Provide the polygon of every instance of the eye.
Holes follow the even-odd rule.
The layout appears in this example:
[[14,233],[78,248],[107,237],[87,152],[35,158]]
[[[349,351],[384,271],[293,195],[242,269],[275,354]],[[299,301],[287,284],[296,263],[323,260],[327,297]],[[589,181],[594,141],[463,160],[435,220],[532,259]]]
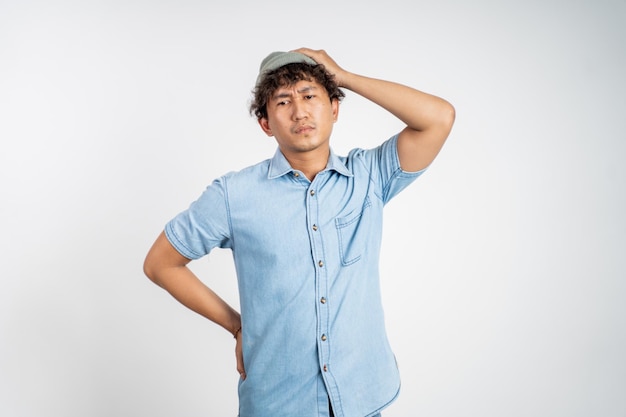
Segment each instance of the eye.
[[312,95],[306,95],[303,97],[307,100],[310,100],[314,98],[315,96],[311,94]]

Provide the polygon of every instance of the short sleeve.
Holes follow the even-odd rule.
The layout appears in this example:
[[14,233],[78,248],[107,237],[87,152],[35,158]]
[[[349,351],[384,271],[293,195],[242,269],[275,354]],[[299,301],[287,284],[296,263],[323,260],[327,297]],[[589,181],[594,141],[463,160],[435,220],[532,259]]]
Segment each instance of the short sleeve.
[[214,181],[190,207],[179,214],[166,224],[165,233],[169,241],[179,253],[189,259],[197,259],[207,254],[215,247],[230,247],[231,241],[226,188],[224,179],[220,178]]
[[377,147],[363,152],[360,158],[370,172],[370,178],[377,184],[381,199],[385,204],[425,172],[426,168],[415,172],[409,172],[401,169],[397,150],[397,143],[398,135],[396,134]]

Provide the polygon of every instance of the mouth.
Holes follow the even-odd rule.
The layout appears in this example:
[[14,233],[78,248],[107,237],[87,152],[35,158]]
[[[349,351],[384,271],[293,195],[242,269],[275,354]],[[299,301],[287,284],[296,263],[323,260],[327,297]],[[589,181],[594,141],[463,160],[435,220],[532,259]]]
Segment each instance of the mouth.
[[295,133],[298,134],[305,134],[310,132],[314,130],[314,127],[309,125],[302,125],[304,126],[299,126],[295,129]]

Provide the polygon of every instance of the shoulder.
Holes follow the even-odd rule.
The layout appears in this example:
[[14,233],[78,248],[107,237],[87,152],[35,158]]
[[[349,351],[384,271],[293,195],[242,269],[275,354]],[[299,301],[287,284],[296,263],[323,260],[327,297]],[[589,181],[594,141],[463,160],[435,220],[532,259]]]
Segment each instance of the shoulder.
[[271,159],[267,159],[253,165],[237,170],[232,171],[228,172],[220,177],[215,181],[220,181],[226,183],[246,182],[260,178],[267,177],[268,171],[270,164]]
[[364,167],[369,171],[372,169],[380,166],[382,161],[399,167],[397,148],[397,142],[398,134],[392,136],[376,147],[367,149],[361,148],[355,148],[349,151],[346,157],[339,157],[345,165],[351,169],[359,168],[359,164]]

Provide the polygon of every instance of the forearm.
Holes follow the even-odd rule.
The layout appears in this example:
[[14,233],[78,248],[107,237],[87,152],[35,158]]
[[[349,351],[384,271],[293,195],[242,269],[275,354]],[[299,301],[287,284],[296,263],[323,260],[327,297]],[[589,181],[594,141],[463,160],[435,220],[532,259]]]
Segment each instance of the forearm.
[[164,233],[161,233],[147,255],[144,264],[144,272],[152,281],[166,290],[181,303],[190,309],[221,326],[233,334],[241,327],[240,314],[231,307],[213,291],[201,282],[187,266],[190,261],[178,253],[169,242]]
[[411,130],[418,132],[433,132],[426,137],[433,138],[442,142],[450,131],[454,118],[454,109],[451,104],[440,98],[398,83],[363,76],[343,69],[323,50],[314,50],[307,48],[300,48],[296,51],[306,54],[325,67],[328,72],[333,74],[338,85],[352,91],[381,106],[402,121]]
[[397,144],[400,166],[407,171],[419,171],[429,166],[441,149],[452,127],[455,116],[455,111],[451,104],[440,98],[397,83],[370,78],[345,72],[342,75],[342,85],[346,88],[381,106],[407,125],[399,135]]
[[450,125],[454,115],[454,109],[447,101],[435,96],[398,83],[371,78],[348,72],[344,72],[341,77],[341,85],[346,88],[379,105],[399,119],[411,129],[421,132],[433,128]]
[[149,251],[144,262],[144,272],[152,281],[166,290],[183,305],[221,326],[230,332],[236,339],[236,349],[237,367],[242,379],[246,377],[243,359],[241,327],[241,315],[203,283],[199,279],[187,266],[190,260],[183,256],[172,246],[163,232],[162,232]]
[[185,266],[178,266],[164,269],[159,271],[156,275],[153,281],[170,293],[175,299],[188,308],[226,329],[234,335],[241,326],[240,314],[200,280],[190,269]]

